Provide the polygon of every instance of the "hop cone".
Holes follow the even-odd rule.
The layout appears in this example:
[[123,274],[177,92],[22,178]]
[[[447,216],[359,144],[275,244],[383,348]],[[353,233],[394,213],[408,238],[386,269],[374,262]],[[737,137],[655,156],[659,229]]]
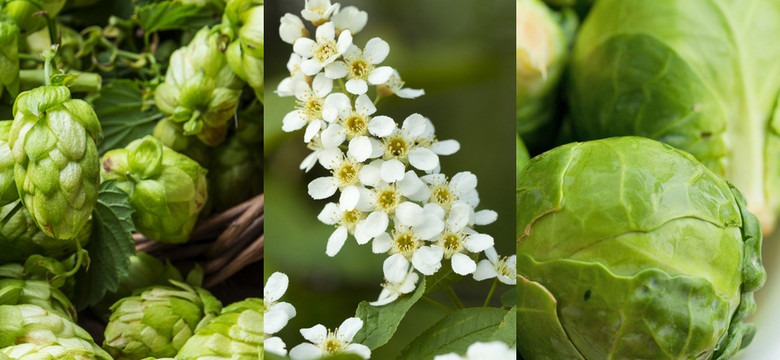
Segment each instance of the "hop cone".
[[213,149],[207,146],[195,137],[184,135],[184,131],[181,124],[168,119],[163,119],[156,124],[154,129],[153,136],[158,139],[166,146],[177,152],[186,155],[205,167],[209,167],[210,154],[214,152]]
[[115,303],[122,298],[130,296],[136,290],[157,285],[165,285],[169,284],[169,280],[184,281],[181,273],[173,266],[169,262],[163,263],[159,260],[149,255],[139,251],[137,254],[130,257],[130,264],[129,275],[120,279],[119,285],[116,291],[108,293],[96,304],[92,308],[93,311],[107,322],[110,316],[110,307]]
[[0,254],[0,262],[21,262],[34,254],[40,254],[50,257],[61,258],[76,251],[76,241],[83,245],[88,242],[91,230],[91,220],[86,223],[73,241],[55,239],[46,234],[36,226],[30,213],[20,202],[16,201],[0,208],[0,219],[4,219],[0,223],[0,246],[3,250]]
[[46,281],[29,279],[25,274],[23,266],[19,264],[5,264],[0,267],[0,304],[5,305],[11,305],[28,304],[37,305],[49,311],[65,317],[70,320],[75,320],[76,314],[76,310],[68,298],[59,290]]
[[181,282],[171,281],[177,287],[152,287],[136,296],[121,299],[112,306],[112,314],[105,332],[104,347],[117,359],[143,359],[147,357],[172,357],[195,332],[201,322],[207,322],[219,313],[222,304],[206,290],[192,287]]
[[263,304],[262,299],[250,298],[230,305],[224,308],[221,314],[208,324],[198,330],[196,334],[189,339],[176,356],[176,360],[202,360],[218,358],[227,358],[247,360],[257,359],[261,356],[263,344]]
[[209,174],[209,182],[213,201],[216,211],[222,211],[242,202],[254,195],[259,194],[262,190],[262,165],[261,158],[258,154],[260,147],[252,147],[242,142],[238,136],[233,136],[228,142],[218,147],[214,153],[214,160],[212,166],[212,170]]
[[17,96],[19,89],[19,62],[18,49],[19,29],[13,22],[7,21],[0,21],[0,75],[0,97],[7,91],[11,97]]
[[46,15],[53,19],[58,14],[65,4],[67,0],[6,0],[4,4],[0,4],[0,17],[9,19],[18,25],[22,32],[27,33],[34,32],[43,28],[47,25],[46,17],[37,15],[41,10],[45,11]]
[[135,211],[133,218],[137,230],[152,240],[170,243],[185,243],[207,198],[206,170],[195,161],[166,147],[154,137],[147,136],[132,142],[124,149],[111,150],[104,155],[102,162],[102,174],[105,179],[116,179],[119,188],[128,193],[131,205]]
[[8,143],[8,139],[13,121],[0,121],[0,206],[5,205],[19,198],[17,192],[14,180],[14,159]]
[[228,122],[233,116],[238,106],[241,89],[243,85],[241,79],[236,76],[228,65],[226,57],[220,48],[223,46],[220,34],[205,27],[199,31],[188,45],[177,50],[172,54],[164,82],[155,89],[155,101],[159,109],[173,121],[183,124],[184,134],[190,136],[195,135],[206,145],[215,146],[223,141],[227,132]]
[[99,176],[99,158],[96,147],[96,139],[101,130],[96,114],[86,102],[70,98],[70,91],[65,86],[44,86],[19,94],[14,105],[14,120],[9,138],[9,142],[15,162],[15,181],[20,196],[38,226],[48,235],[58,239],[73,239],[88,221],[97,199]]
[[[20,354],[26,349],[30,351],[26,354],[34,354],[35,349],[43,349],[45,345],[61,345],[69,355],[81,360],[90,360],[94,359],[111,360],[110,355],[96,345],[90,335],[83,329],[70,320],[36,305],[1,305],[0,310],[0,346],[5,354],[15,358],[16,354],[12,354],[11,349],[5,347],[16,345],[11,348],[19,349]],[[68,359],[67,355],[62,355],[57,359]],[[36,347],[30,345],[40,345]]]
[[253,88],[258,99],[262,100],[264,48],[264,7],[262,1],[256,0],[229,0],[222,22],[230,26],[235,41],[231,41],[226,52],[228,62],[231,68],[240,78],[244,80]]
[[32,344],[21,344],[19,345],[11,346],[4,349],[0,350],[0,360],[78,360],[91,359],[95,358],[92,354],[95,350],[87,349],[82,353],[61,345],[55,344],[46,344],[42,345]]

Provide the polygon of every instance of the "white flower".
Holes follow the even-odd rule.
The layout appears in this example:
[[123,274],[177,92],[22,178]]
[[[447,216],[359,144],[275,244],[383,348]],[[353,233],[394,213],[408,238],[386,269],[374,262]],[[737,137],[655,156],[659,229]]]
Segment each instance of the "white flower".
[[322,151],[319,155],[320,163],[326,168],[331,170],[333,176],[317,178],[308,184],[308,194],[314,199],[324,199],[333,195],[337,190],[341,189],[342,191],[339,201],[343,210],[353,210],[359,201],[360,193],[360,184],[358,176],[362,164],[347,156],[346,159],[340,149],[336,148],[330,148]]
[[[395,128],[390,135],[384,137],[381,146],[384,155],[383,159],[388,160],[383,166],[391,166],[393,161],[405,162],[422,171],[432,172],[439,167],[439,160],[438,155],[449,155],[458,150],[459,144],[454,140],[439,142],[433,139],[433,127],[429,120],[418,114],[412,114],[405,119],[401,129]],[[395,176],[399,175],[396,169]]]
[[[433,246],[439,247],[443,250],[444,258],[451,259],[451,265],[454,272],[461,275],[465,275],[473,273],[477,267],[477,263],[468,256],[467,253],[477,253],[486,250],[494,245],[494,239],[489,235],[479,233],[465,226],[473,215],[473,210],[467,203],[459,202],[452,206],[448,215],[444,230],[438,235]],[[436,213],[441,214],[445,211],[436,204],[430,203],[425,206],[433,208]]]
[[319,26],[316,30],[316,42],[308,38],[298,38],[293,46],[294,52],[302,56],[305,60],[301,63],[301,68],[304,74],[312,76],[318,73],[327,65],[333,62],[347,50],[352,43],[352,37],[350,31],[344,31],[339,35],[338,42],[334,41],[335,35],[335,29],[333,23],[329,22]]
[[308,37],[309,33],[302,21],[298,16],[288,13],[286,13],[280,20],[279,35],[282,40],[290,44],[294,44],[297,39],[303,37]]
[[339,146],[346,140],[350,140],[348,153],[360,163],[370,158],[380,156],[379,143],[366,135],[370,134],[379,137],[388,135],[396,125],[388,116],[378,116],[373,118],[369,117],[376,112],[376,108],[367,95],[363,94],[356,98],[354,110],[348,96],[342,93],[335,93],[328,96],[325,100],[322,111],[324,120],[332,124],[322,135],[323,144],[327,147],[334,147]]
[[305,74],[301,71],[300,66],[303,60],[299,54],[292,53],[287,63],[287,68],[291,75],[280,82],[275,91],[278,96],[283,97],[295,95],[296,88],[297,89],[303,85],[300,83],[305,83],[307,78]]
[[373,306],[380,306],[388,304],[396,300],[400,296],[411,292],[416,288],[416,284],[419,279],[419,275],[412,270],[406,276],[400,283],[385,282],[381,285],[383,288],[379,295],[378,300],[370,303]]
[[326,149],[322,145],[319,134],[316,134],[306,146],[313,152],[306,156],[299,166],[299,169],[303,170],[306,172],[310,171],[319,160],[320,158],[320,154]]
[[332,79],[347,78],[346,87],[347,91],[357,95],[366,93],[368,89],[368,84],[375,85],[386,83],[392,74],[392,68],[388,66],[375,67],[387,57],[390,49],[388,43],[376,36],[368,41],[364,50],[360,50],[357,46],[353,45],[349,47],[343,55],[344,61],[337,61],[330,64],[325,67],[325,74]]
[[393,69],[393,72],[387,81],[383,85],[378,86],[377,91],[384,96],[388,96],[394,94],[401,98],[412,99],[416,98],[425,94],[424,89],[418,89],[402,88],[405,84],[402,80],[397,70]]
[[282,129],[286,132],[291,132],[301,129],[304,125],[308,124],[304,136],[304,141],[308,143],[323,128],[325,124],[322,120],[322,109],[325,98],[333,88],[332,80],[326,77],[322,74],[318,74],[314,79],[311,88],[304,82],[296,89],[295,94],[297,101],[297,109],[292,111],[284,116]]
[[354,234],[355,227],[359,221],[366,217],[364,213],[357,209],[346,211],[342,209],[336,203],[328,203],[318,215],[318,219],[322,222],[329,225],[339,225],[331,235],[328,240],[326,250],[326,254],[332,257],[336,255],[343,246],[349,234]]
[[499,341],[486,342],[488,343],[479,342],[475,342],[468,347],[465,358],[455,353],[451,353],[443,355],[438,355],[434,357],[434,360],[484,360],[488,359],[493,360],[512,360],[517,359],[516,350],[515,348],[509,348],[509,346],[503,342]]
[[265,334],[272,334],[277,332],[283,328],[291,318],[296,317],[296,310],[292,305],[286,302],[277,302],[286,291],[289,283],[287,275],[280,272],[274,272],[268,279],[264,287],[264,320],[263,325]]
[[318,26],[328,21],[328,20],[333,13],[338,11],[340,4],[337,3],[331,4],[330,0],[305,0],[305,8],[300,12],[303,18],[311,22],[316,26]]
[[470,205],[473,210],[479,203],[479,196],[476,188],[478,181],[476,176],[470,172],[466,171],[455,174],[449,182],[444,174],[434,174],[423,176],[420,178],[430,185],[431,193],[428,202],[437,204],[446,210],[449,210],[453,204],[460,202]]
[[369,359],[371,354],[370,350],[366,345],[350,343],[355,335],[363,326],[363,321],[359,318],[354,317],[346,319],[335,331],[330,331],[320,324],[310,328],[301,329],[300,332],[306,340],[312,343],[303,343],[296,346],[290,351],[290,357],[294,360],[303,360],[318,359],[325,356],[340,353],[351,353],[356,354],[365,359]]
[[363,29],[367,22],[368,17],[367,13],[353,6],[348,6],[335,13],[332,17],[332,22],[334,23],[337,33],[348,29],[353,35],[359,32]]
[[517,276],[516,269],[516,255],[512,255],[507,258],[498,256],[494,248],[491,247],[483,251],[488,259],[483,259],[478,263],[477,268],[473,274],[473,278],[478,281],[492,278],[496,278],[503,283],[509,285],[516,285]]
[[[372,250],[376,253],[386,252],[391,255],[383,262],[383,269],[385,277],[389,282],[398,283],[402,282],[408,271],[410,263],[416,270],[425,275],[432,275],[440,269],[444,251],[439,247],[426,245],[426,241],[437,236],[444,228],[444,223],[434,214],[424,209],[415,209],[416,204],[407,202],[400,206],[398,211],[407,212],[405,216],[398,216],[394,229],[391,234],[383,233],[375,238],[372,245]],[[413,226],[404,224],[405,221],[413,221]]]

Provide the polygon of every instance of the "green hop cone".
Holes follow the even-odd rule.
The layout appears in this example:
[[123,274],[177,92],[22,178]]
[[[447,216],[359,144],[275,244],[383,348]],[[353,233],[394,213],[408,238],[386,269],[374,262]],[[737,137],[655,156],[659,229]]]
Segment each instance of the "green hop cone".
[[121,278],[119,285],[116,291],[107,293],[102,300],[92,307],[92,311],[107,322],[110,316],[110,307],[120,299],[126,297],[131,296],[134,291],[140,289],[158,285],[165,285],[169,284],[169,280],[184,281],[181,273],[169,262],[163,263],[155,258],[143,252],[138,252],[137,254],[130,257],[130,267],[128,276]]
[[137,230],[151,240],[169,243],[179,243],[186,242],[208,197],[206,178],[207,171],[195,161],[166,147],[158,139],[149,136],[131,142],[125,149],[117,149],[107,152],[102,159],[102,172],[104,179],[117,179],[117,186],[129,195],[131,205],[135,211],[133,218]]
[[250,298],[225,307],[220,315],[215,318],[209,323],[198,330],[196,334],[189,339],[176,356],[176,360],[191,360],[219,358],[228,358],[248,360],[261,358],[263,346],[263,300],[258,298]]
[[112,306],[112,313],[106,329],[104,347],[117,359],[143,359],[147,357],[171,357],[176,355],[179,350],[201,325],[208,322],[219,313],[222,307],[220,302],[207,291],[201,288],[193,287],[181,282],[171,281],[177,287],[152,287],[135,296],[123,298]]
[[19,58],[18,51],[19,29],[13,22],[7,21],[0,21],[0,75],[0,96],[7,92],[11,97],[15,97],[18,93],[19,89]]
[[16,201],[0,208],[0,246],[3,250],[0,254],[0,262],[21,262],[34,254],[39,254],[60,259],[72,253],[77,250],[76,242],[84,246],[89,241],[91,230],[91,220],[85,225],[73,240],[61,240],[50,237],[36,226],[31,214],[20,202]]
[[[0,7],[0,17],[10,19],[19,26],[23,33],[30,33],[41,29],[47,25],[46,17],[55,18],[65,4],[66,0],[7,0]],[[40,15],[41,11],[45,12],[45,16]]]
[[97,200],[99,177],[99,158],[96,146],[97,137],[101,130],[97,117],[93,109],[84,101],[70,98],[69,88],[62,86],[43,86],[20,94],[14,104],[14,120],[9,138],[9,142],[15,162],[15,181],[20,196],[39,228],[52,237],[59,239],[73,239],[88,221]]
[[15,162],[8,143],[8,139],[13,121],[0,121],[0,207],[18,199],[18,192],[17,192],[14,180],[14,166]]
[[223,23],[230,27],[233,40],[229,45],[226,52],[228,63],[233,71],[253,88],[258,99],[263,100],[263,70],[264,48],[264,8],[261,1],[253,0],[230,0],[223,19]]
[[45,309],[50,312],[56,313],[71,320],[76,320],[76,310],[68,298],[61,291],[45,280],[39,280],[31,279],[30,274],[26,274],[24,268],[21,264],[12,264],[0,265],[0,305],[13,305],[26,304],[37,305]]
[[[0,360],[75,360],[91,359],[90,355],[85,356],[78,352],[61,345],[55,344],[46,344],[42,345],[32,344],[21,344],[8,347],[4,349],[0,350]],[[91,350],[86,350],[88,355]]]
[[262,191],[262,163],[259,154],[259,147],[253,148],[243,143],[238,136],[233,136],[228,142],[220,146],[213,153],[214,159],[209,177],[210,191],[216,211],[223,211],[246,200]]
[[[35,305],[1,305],[0,310],[0,347],[4,353],[14,358],[7,347],[14,345],[12,349],[27,343],[30,350],[33,345],[59,345],[65,348],[68,354],[79,360],[90,360],[95,359],[112,360],[109,354],[99,347],[88,333],[72,321],[58,314],[49,311],[42,307]],[[62,355],[56,359],[70,359],[66,355]]]
[[156,124],[153,132],[153,136],[158,139],[166,146],[177,152],[185,155],[196,161],[204,167],[208,167],[210,163],[210,154],[213,150],[195,137],[184,135],[184,131],[181,124],[168,119],[163,119]]
[[173,121],[183,124],[184,135],[197,136],[205,145],[216,146],[223,141],[227,132],[228,123],[237,109],[243,84],[240,78],[236,76],[227,64],[227,59],[223,51],[224,46],[221,34],[217,31],[204,27],[197,33],[188,46],[180,48],[172,54],[164,82],[155,89],[155,101],[159,109]]

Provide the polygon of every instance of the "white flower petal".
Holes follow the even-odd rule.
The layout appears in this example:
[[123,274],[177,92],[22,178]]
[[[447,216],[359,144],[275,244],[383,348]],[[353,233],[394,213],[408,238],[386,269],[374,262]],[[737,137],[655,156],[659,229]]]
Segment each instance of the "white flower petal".
[[473,210],[468,204],[457,202],[452,205],[447,221],[447,226],[453,231],[459,231],[468,225],[470,219],[473,212]]
[[493,237],[487,234],[481,234],[477,233],[468,235],[464,241],[464,247],[470,252],[475,253],[483,251],[494,246],[494,241]]
[[313,59],[307,59],[302,62],[301,67],[301,71],[305,74],[309,76],[313,76],[320,72],[323,67],[323,63]]
[[338,188],[338,182],[335,178],[331,177],[321,177],[314,180],[308,184],[308,192],[311,197],[316,200],[328,198],[334,194]]
[[458,195],[462,195],[472,191],[476,189],[478,182],[477,177],[473,173],[466,171],[457,173],[453,176],[450,182],[450,186],[454,191]]
[[383,271],[385,278],[390,282],[397,283],[402,282],[408,271],[409,265],[408,261],[402,254],[398,253],[392,255],[386,259],[383,263]]
[[350,140],[348,150],[348,155],[357,162],[363,162],[368,159],[369,159],[372,153],[372,146],[370,141],[367,136],[357,136]]
[[325,69],[324,75],[331,79],[337,79],[344,78],[349,72],[347,65],[342,61],[336,61],[332,63],[325,66],[324,71]]
[[487,225],[492,223],[496,221],[498,216],[497,212],[490,210],[482,210],[475,213],[475,225]]
[[376,116],[371,119],[368,124],[368,129],[371,134],[378,137],[386,137],[392,134],[393,130],[397,127],[393,119],[387,116]]
[[333,124],[322,131],[320,136],[322,144],[324,148],[336,148],[342,144],[346,139],[346,131],[341,125],[337,124]]
[[428,123],[424,117],[420,113],[416,113],[408,116],[403,122],[402,129],[410,138],[414,139],[418,138],[425,133]]
[[296,40],[308,34],[303,23],[301,19],[295,15],[288,13],[286,13],[280,20],[279,34],[281,39],[285,42],[291,44],[295,44]]
[[322,113],[323,118],[325,121],[332,122],[336,120],[337,118],[346,116],[351,110],[351,102],[348,96],[342,93],[334,93],[327,96],[323,104]]
[[321,43],[335,39],[335,25],[331,22],[327,22],[317,27],[316,32],[316,38],[317,42]]
[[392,68],[388,66],[383,66],[375,69],[368,75],[367,79],[369,83],[373,85],[377,85],[382,84],[389,80],[389,79],[392,74]]
[[422,246],[413,253],[412,258],[412,263],[415,269],[416,269],[421,273],[428,276],[432,275],[441,268],[441,261],[443,257],[443,249],[437,246]]
[[323,124],[322,120],[316,119],[310,123],[307,127],[305,131],[304,140],[308,144],[319,132]]
[[285,356],[287,353],[286,348],[286,344],[278,337],[270,337],[263,340],[264,346],[264,351],[265,351],[281,356]]
[[432,151],[430,149],[418,147],[410,151],[408,157],[409,163],[416,168],[423,171],[430,171],[434,169],[439,166],[439,160],[437,155]]
[[293,45],[293,51],[300,56],[305,59],[309,59],[313,56],[313,52],[317,45],[315,41],[308,38],[302,37],[297,39]]
[[377,187],[380,183],[382,181],[380,173],[381,166],[382,160],[378,160],[363,166],[360,170],[358,177],[359,181],[366,186]]
[[328,244],[325,250],[325,254],[331,257],[336,256],[339,252],[344,244],[347,240],[347,228],[340,226],[329,236],[328,240]]
[[365,244],[373,238],[383,233],[387,228],[389,221],[387,214],[380,212],[374,212],[370,214],[363,220],[356,225],[355,234],[356,239],[359,244]]
[[349,93],[358,95],[366,93],[368,89],[368,85],[365,80],[359,79],[351,79],[346,82],[346,88]]
[[264,314],[263,328],[264,326],[264,332],[268,334],[273,334],[279,331],[284,328],[290,319],[287,314],[281,311],[269,311]]
[[274,272],[268,279],[264,287],[264,301],[268,303],[274,303],[280,299],[282,295],[286,292],[289,284],[289,280],[286,274],[279,272]]
[[376,112],[376,108],[371,99],[366,94],[362,94],[356,99],[355,104],[355,109],[357,113],[361,115],[366,116],[370,115]]
[[[426,214],[431,214],[429,215],[435,216],[439,219],[445,219],[443,218],[447,215],[447,211],[444,208],[439,205],[435,203],[427,203],[424,207]],[[456,229],[450,228],[450,230],[455,231],[460,231],[460,229]],[[452,215],[449,216],[452,217]]]
[[396,209],[395,214],[402,225],[413,227],[421,224],[424,219],[425,214],[423,208],[417,204],[407,201],[398,205]]
[[375,237],[372,243],[372,252],[376,254],[387,253],[392,247],[392,241],[388,233],[385,232]]
[[316,346],[312,344],[308,343],[302,343],[290,349],[289,355],[292,360],[309,360],[320,359],[324,355],[322,351]]
[[403,88],[394,92],[397,96],[402,98],[409,99],[414,99],[421,96],[425,94],[425,91],[422,89],[417,89]]
[[367,346],[360,344],[350,343],[347,347],[344,352],[356,354],[364,359],[370,359],[371,354],[371,350]]
[[444,222],[437,216],[431,213],[426,213],[422,223],[415,227],[415,230],[420,237],[424,240],[429,240],[433,238],[439,234],[444,230]]
[[[403,179],[397,182],[398,188],[400,193],[405,196],[408,197],[420,191],[421,188],[426,187],[424,184],[413,170],[408,170],[404,175]],[[420,201],[422,200],[414,199],[413,200]]]
[[325,206],[322,211],[318,214],[317,218],[322,222],[328,225],[333,225],[338,224],[340,220],[343,212],[339,209],[338,205],[332,202],[328,202]]
[[483,259],[478,263],[473,275],[474,280],[479,281],[494,278],[498,275],[493,265],[490,261]]
[[337,42],[337,50],[339,54],[343,54],[352,43],[352,36],[350,30],[346,30],[341,33]]
[[317,74],[313,80],[312,85],[312,90],[315,96],[321,98],[325,97],[327,95],[332,91],[333,87],[333,80],[324,74]]
[[327,169],[331,170],[342,164],[343,160],[343,154],[340,149],[336,148],[329,148],[322,150],[319,154],[319,158],[321,165]]
[[318,344],[322,343],[326,340],[328,331],[322,324],[318,324],[310,328],[300,329],[301,335],[307,340],[314,344]]
[[360,192],[358,186],[350,185],[343,189],[341,193],[339,201],[341,211],[352,211],[356,206],[359,200],[360,196]]
[[445,140],[441,141],[434,142],[431,146],[431,150],[435,152],[436,154],[445,156],[447,155],[451,155],[455,153],[460,150],[460,145],[458,141],[454,140]]
[[390,50],[389,44],[385,41],[378,37],[374,37],[367,42],[363,53],[367,61],[374,65],[383,62],[388,55]]
[[454,272],[460,275],[467,275],[472,273],[476,270],[477,264],[471,258],[464,254],[460,253],[457,253],[452,256],[451,261],[452,268]]
[[299,168],[300,170],[304,170],[306,172],[310,171],[316,164],[319,158],[318,157],[318,151],[313,151],[313,152],[306,156],[302,162],[300,163]]
[[383,180],[388,183],[393,183],[400,180],[404,179],[405,169],[405,165],[400,161],[396,159],[391,159],[384,162],[381,167],[380,174]]
[[378,301],[370,302],[370,305],[375,306],[382,306],[390,303],[396,300],[400,296],[397,292],[383,288],[377,300]]
[[307,124],[307,119],[303,111],[299,110],[295,110],[286,114],[283,119],[282,130],[286,132],[290,132],[298,130],[302,128]]
[[341,325],[338,328],[336,335],[337,339],[345,343],[351,342],[355,335],[363,326],[363,322],[360,318],[356,317],[352,317],[343,321]]

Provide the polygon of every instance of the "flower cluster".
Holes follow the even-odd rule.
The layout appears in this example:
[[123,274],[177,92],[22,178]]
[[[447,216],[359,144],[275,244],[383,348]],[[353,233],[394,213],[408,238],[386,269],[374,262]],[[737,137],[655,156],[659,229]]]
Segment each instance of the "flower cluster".
[[[300,330],[301,335],[311,343],[301,343],[290,350],[290,359],[297,360],[319,359],[324,356],[343,352],[356,354],[365,359],[370,359],[371,350],[366,345],[352,343],[353,336],[363,327],[363,321],[359,318],[353,317],[347,319],[334,331],[327,330],[323,325],[319,324],[313,327]],[[289,282],[287,275],[276,271],[269,278],[264,287],[264,349],[271,353],[282,356],[287,354],[286,345],[280,338],[273,335],[283,329],[292,317],[296,317],[296,310],[292,305],[286,302],[279,302],[280,297],[286,292]]]
[[[410,114],[400,125],[392,118],[379,114],[375,105],[384,97],[394,95],[405,98],[415,98],[424,94],[423,90],[405,88],[398,71],[388,66],[380,66],[391,51],[388,43],[377,37],[368,40],[362,48],[355,44],[353,36],[367,24],[367,14],[352,6],[343,8],[326,0],[307,0],[301,15],[315,27],[313,40],[302,19],[288,13],[281,20],[280,37],[294,47],[287,67],[291,75],[279,84],[276,93],[281,96],[296,96],[297,106],[283,118],[283,130],[289,132],[305,128],[304,141],[313,152],[301,162],[301,169],[308,171],[318,163],[330,171],[330,176],[319,177],[308,184],[308,194],[315,199],[328,199],[339,193],[337,202],[328,202],[317,218],[322,222],[337,227],[327,241],[326,254],[334,257],[351,235],[361,246],[370,242],[373,253],[388,255],[383,264],[385,280],[380,297],[373,305],[384,305],[415,289],[420,274],[432,275],[441,269],[443,261],[448,260],[454,272],[461,275],[473,274],[476,280],[494,278],[511,285],[515,284],[514,258],[500,258],[493,249],[494,238],[477,230],[478,226],[490,224],[497,219],[496,211],[478,209],[477,177],[468,171],[449,176],[441,172],[439,156],[453,155],[461,147],[456,140],[438,140],[432,121],[421,114]],[[488,260],[475,261],[484,251]]]

